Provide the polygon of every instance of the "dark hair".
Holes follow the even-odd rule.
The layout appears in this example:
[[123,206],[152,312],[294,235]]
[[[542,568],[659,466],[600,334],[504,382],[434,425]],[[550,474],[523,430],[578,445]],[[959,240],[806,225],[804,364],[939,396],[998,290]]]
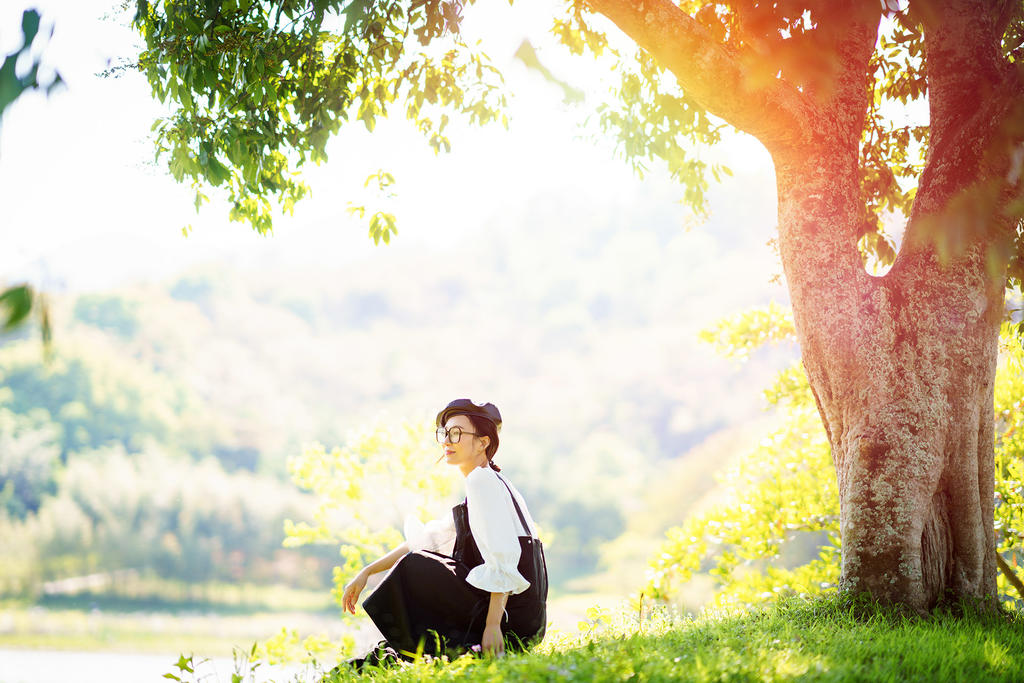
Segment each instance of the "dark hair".
[[496,471],[500,471],[500,467],[493,462],[493,458],[499,446],[499,441],[498,432],[496,426],[492,421],[482,417],[473,415],[465,414],[473,426],[474,430],[481,436],[489,437],[489,442],[485,451],[489,466]]

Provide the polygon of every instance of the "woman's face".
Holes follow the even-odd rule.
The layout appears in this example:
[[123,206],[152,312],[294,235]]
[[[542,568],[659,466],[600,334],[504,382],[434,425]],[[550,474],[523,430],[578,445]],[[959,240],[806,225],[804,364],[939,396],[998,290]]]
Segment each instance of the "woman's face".
[[486,446],[488,442],[487,437],[481,438],[473,435],[476,431],[466,415],[456,415],[449,418],[444,425],[446,429],[450,430],[454,427],[460,428],[463,432],[458,443],[452,443],[448,438],[441,444],[448,464],[458,466],[465,472],[486,463]]

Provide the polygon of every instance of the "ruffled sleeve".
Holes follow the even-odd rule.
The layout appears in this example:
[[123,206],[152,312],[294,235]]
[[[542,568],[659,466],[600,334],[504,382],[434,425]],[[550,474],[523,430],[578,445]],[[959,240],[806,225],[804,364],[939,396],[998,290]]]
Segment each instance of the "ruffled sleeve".
[[487,592],[505,592],[517,594],[526,590],[531,584],[517,571],[521,550],[519,542],[520,526],[508,490],[491,469],[477,468],[466,477],[467,502],[470,527],[484,563],[473,568],[465,578],[468,583]]
[[407,545],[412,552],[426,550],[450,555],[453,549],[456,533],[453,519],[450,514],[446,519],[444,518],[430,521],[424,524],[416,516],[411,515],[406,517],[404,527],[404,533]]

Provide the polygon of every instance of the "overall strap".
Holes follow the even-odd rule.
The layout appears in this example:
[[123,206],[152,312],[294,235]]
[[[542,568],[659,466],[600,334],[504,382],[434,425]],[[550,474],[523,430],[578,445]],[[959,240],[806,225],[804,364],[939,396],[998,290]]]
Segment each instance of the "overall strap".
[[514,494],[512,492],[508,484],[501,476],[496,474],[497,478],[505,485],[508,490],[518,516],[524,530],[528,536],[533,536],[530,527],[527,523]]

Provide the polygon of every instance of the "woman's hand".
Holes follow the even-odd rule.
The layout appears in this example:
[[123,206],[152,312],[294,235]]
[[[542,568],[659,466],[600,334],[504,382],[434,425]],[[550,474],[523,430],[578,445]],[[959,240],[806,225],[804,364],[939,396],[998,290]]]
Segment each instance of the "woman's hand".
[[484,628],[481,644],[482,651],[487,654],[491,654],[499,657],[504,655],[504,642],[500,626],[496,625],[489,625]]
[[501,627],[502,619],[509,594],[502,592],[492,592],[489,600],[488,609],[481,641],[481,649],[484,653],[501,657],[504,653],[504,642]]
[[349,583],[345,587],[343,592],[342,603],[343,609],[354,615],[358,598],[366,584],[368,576],[365,568]]

